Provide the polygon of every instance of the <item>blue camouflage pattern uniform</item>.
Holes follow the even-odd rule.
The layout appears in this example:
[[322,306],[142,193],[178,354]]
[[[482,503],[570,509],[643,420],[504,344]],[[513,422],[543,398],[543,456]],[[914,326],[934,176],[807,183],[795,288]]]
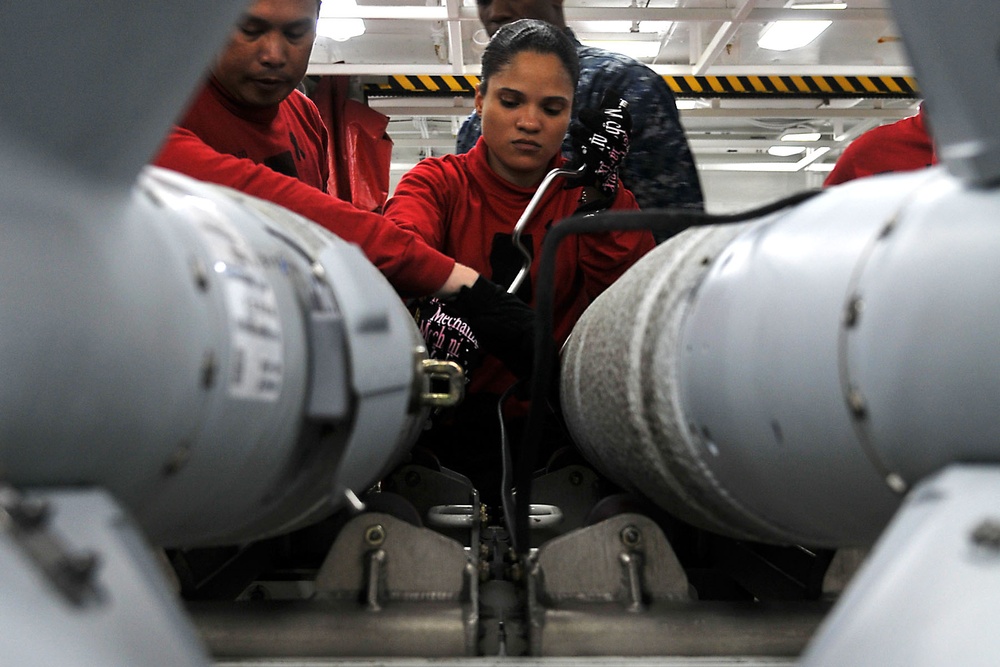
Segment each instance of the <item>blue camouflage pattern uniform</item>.
[[[665,81],[650,68],[628,56],[583,45],[567,27],[567,32],[575,44],[580,61],[580,77],[574,98],[573,117],[582,108],[599,108],[605,91],[616,90],[628,101],[632,122],[629,153],[624,162],[620,174],[623,183],[631,190],[641,209],[676,207],[703,211],[704,201],[699,178],[688,142],[681,124],[673,95]],[[464,153],[471,149],[481,134],[480,118],[474,111],[462,125],[456,140],[456,152]],[[573,151],[568,136],[563,145],[563,154],[572,159]]]

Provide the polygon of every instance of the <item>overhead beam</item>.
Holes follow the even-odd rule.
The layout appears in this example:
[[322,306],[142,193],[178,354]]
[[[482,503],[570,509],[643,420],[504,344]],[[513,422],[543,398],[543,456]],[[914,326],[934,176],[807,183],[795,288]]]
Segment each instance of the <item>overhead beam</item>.
[[[732,12],[726,8],[661,7],[566,7],[568,21],[593,21],[602,20],[635,21],[723,22],[733,20]],[[473,7],[458,7],[457,16],[450,16],[449,6],[372,5],[343,6],[331,1],[333,8],[324,8],[324,16],[332,18],[359,18],[367,20],[411,20],[444,21],[448,20],[479,21],[477,10]],[[891,20],[890,11],[883,9],[848,9],[838,10],[774,8],[758,8],[750,11],[744,20],[754,22],[769,22],[779,20],[817,20],[860,21]]]
[[[914,115],[915,110],[909,106],[902,108],[867,108],[863,107],[833,108],[819,104],[812,106],[790,107],[769,107],[766,100],[760,100],[761,104],[752,108],[718,107],[680,110],[681,119],[741,118],[808,119],[826,119],[830,118],[859,119],[873,118],[877,119],[896,120]],[[390,117],[397,116],[454,116],[465,117],[472,111],[473,101],[471,97],[456,96],[452,97],[373,97],[368,100],[371,107]]]
[[765,106],[750,108],[711,108],[684,110],[680,112],[681,118],[754,118],[789,119],[866,118],[900,119],[914,115],[915,110],[911,108],[896,109],[876,108],[833,108],[820,106],[813,108],[769,108]]
[[[857,65],[723,65],[709,67],[702,75],[723,76],[865,76],[871,77],[890,76],[913,76],[913,70],[909,66]],[[340,63],[310,62],[307,74],[315,75],[425,75],[432,76],[455,75],[479,75],[481,71],[480,64],[463,65],[459,63],[434,65],[422,64]],[[655,64],[649,66],[655,73],[665,76],[697,76],[694,64]]]
[[[711,136],[694,133],[687,133],[689,146],[695,151],[725,148],[740,150],[765,150],[776,143],[773,139],[734,139],[722,134]],[[395,147],[417,149],[430,147],[453,149],[455,145],[455,138],[451,132],[430,132],[427,137],[403,136],[396,132],[393,136],[393,143]],[[806,145],[811,148],[839,148],[844,142],[842,141],[825,140],[812,142],[783,142],[789,145]]]
[[464,50],[461,27],[461,23],[458,19],[460,14],[461,6],[461,0],[446,0],[446,6],[448,17],[448,37],[449,49],[452,71],[455,74],[461,74],[464,66]]
[[743,21],[750,12],[755,8],[757,0],[743,0],[742,4],[733,12],[732,20],[724,22],[717,31],[712,40],[693,66],[693,74],[699,76],[705,73],[738,31]]

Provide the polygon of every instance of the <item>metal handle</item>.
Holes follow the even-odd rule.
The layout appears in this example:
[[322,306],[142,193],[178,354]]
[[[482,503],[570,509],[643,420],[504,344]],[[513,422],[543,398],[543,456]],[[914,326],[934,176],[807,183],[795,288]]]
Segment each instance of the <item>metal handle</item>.
[[[474,519],[478,516],[471,505],[439,505],[431,507],[427,514],[427,523],[433,526],[455,528],[472,526]],[[535,528],[545,528],[557,525],[563,521],[564,515],[558,506],[544,504],[530,504],[530,527]]]
[[542,197],[554,179],[560,176],[578,176],[583,174],[586,169],[586,165],[582,163],[578,169],[557,168],[549,171],[543,179],[515,225],[512,236],[512,242],[522,255],[522,267],[507,290],[508,293],[513,294],[517,291],[530,271],[532,257],[521,241],[521,235],[523,230]]
[[545,504],[531,504],[529,508],[529,524],[532,529],[536,529],[545,528],[557,525],[563,521],[564,516],[561,510],[558,506]]
[[455,504],[457,505],[441,505],[433,506],[428,510],[427,517],[427,521],[431,526],[452,528],[467,527],[472,526],[476,513],[472,505]]

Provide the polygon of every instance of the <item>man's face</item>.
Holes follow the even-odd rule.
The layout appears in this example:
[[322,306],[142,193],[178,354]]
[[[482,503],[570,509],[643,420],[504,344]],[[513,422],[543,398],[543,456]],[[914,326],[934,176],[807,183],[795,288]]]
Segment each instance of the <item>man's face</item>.
[[251,107],[266,107],[276,105],[286,98],[301,81],[305,74],[316,33],[318,6],[317,0],[255,0],[238,23],[213,69],[213,74],[234,100]]
[[560,10],[563,0],[477,0],[478,13],[481,21],[488,34],[492,37],[502,25],[521,19],[535,19],[545,21],[562,28],[564,23]]

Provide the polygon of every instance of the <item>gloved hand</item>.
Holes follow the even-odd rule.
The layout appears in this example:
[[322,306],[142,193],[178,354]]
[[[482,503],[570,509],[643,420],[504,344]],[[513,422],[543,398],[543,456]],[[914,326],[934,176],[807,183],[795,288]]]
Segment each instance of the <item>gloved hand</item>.
[[516,296],[507,293],[504,288],[480,276],[471,287],[463,287],[450,303],[458,314],[470,325],[481,349],[494,355],[514,374],[522,378],[530,376],[533,366],[535,325],[535,315],[533,310]]
[[571,124],[570,135],[575,153],[574,159],[567,168],[578,168],[582,162],[587,168],[582,176],[567,177],[565,187],[596,186],[606,198],[614,197],[619,186],[619,167],[629,151],[631,125],[631,118],[627,108],[629,104],[614,90],[605,91],[600,109],[580,109],[578,119]]
[[454,306],[443,300],[435,297],[418,299],[411,307],[416,322],[426,344],[429,356],[434,359],[457,362],[463,369],[468,383],[471,372],[480,365],[483,355],[479,343],[471,327],[458,313]]

